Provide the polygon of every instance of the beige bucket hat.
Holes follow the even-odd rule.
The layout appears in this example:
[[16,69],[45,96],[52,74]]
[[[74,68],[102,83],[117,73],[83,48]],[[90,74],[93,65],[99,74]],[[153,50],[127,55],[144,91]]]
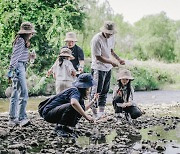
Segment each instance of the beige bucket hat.
[[73,54],[72,56],[72,51],[68,48],[62,48],[60,51],[60,52],[59,56],[70,57],[71,60],[75,59],[74,58]]
[[122,70],[121,70],[118,75],[118,80],[123,79],[135,80],[134,79],[132,76],[130,71],[126,69]]
[[36,32],[32,23],[28,22],[23,22],[20,27],[20,29],[18,33],[19,34],[25,34],[36,33]]
[[77,42],[77,40],[76,33],[72,32],[68,32],[67,34],[66,32],[66,36],[64,40],[65,42],[68,41],[72,41]]
[[100,28],[100,31],[106,33],[110,34],[114,34],[118,31],[115,30],[115,26],[114,22],[110,21],[105,21],[103,27]]

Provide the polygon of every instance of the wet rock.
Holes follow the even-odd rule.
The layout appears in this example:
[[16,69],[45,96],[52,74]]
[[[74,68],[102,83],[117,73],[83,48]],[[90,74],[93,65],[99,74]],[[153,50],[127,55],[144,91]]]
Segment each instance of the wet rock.
[[26,146],[24,144],[20,143],[21,144],[16,144],[10,145],[9,144],[8,149],[17,149],[21,151],[22,150],[26,149]]
[[156,150],[161,151],[165,151],[166,149],[167,148],[161,145],[157,145],[155,148]]
[[3,129],[0,129],[0,138],[5,139],[3,138],[7,137],[8,133],[7,130]]

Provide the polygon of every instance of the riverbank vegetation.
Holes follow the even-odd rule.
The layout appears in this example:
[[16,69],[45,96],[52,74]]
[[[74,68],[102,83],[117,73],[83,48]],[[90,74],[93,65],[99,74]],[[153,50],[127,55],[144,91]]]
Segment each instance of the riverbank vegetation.
[[[123,15],[115,14],[107,1],[100,3],[95,0],[79,0],[81,1],[65,0],[52,1],[44,0],[28,0],[24,1],[16,0],[11,1],[1,0],[0,3],[0,80],[0,97],[5,97],[4,91],[8,86],[6,75],[12,51],[12,42],[19,28],[22,21],[29,21],[34,23],[37,33],[35,37],[32,40],[31,50],[35,50],[37,54],[37,58],[34,64],[29,64],[27,73],[29,92],[30,95],[46,95],[54,93],[54,79],[45,77],[46,72],[54,62],[57,57],[59,50],[64,44],[63,40],[64,40],[65,33],[72,30],[76,32],[78,36],[78,45],[82,47],[86,56],[85,71],[90,73],[90,58],[91,54],[90,49],[90,41],[94,34],[97,33],[105,20],[111,20],[115,22],[117,30],[116,39],[116,53],[121,57],[128,60],[125,66],[119,66],[128,68],[132,71],[135,78],[133,85],[136,90],[150,90],[167,88],[174,89],[180,89],[180,74],[180,63],[180,21],[174,21],[168,18],[164,12],[157,14],[146,16],[141,19],[133,25],[130,24],[124,21]],[[116,75],[119,68],[114,68],[112,74],[112,88],[116,81]]]

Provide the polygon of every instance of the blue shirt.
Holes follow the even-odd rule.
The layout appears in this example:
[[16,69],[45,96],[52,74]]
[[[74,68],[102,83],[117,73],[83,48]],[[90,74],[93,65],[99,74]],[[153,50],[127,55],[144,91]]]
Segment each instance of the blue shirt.
[[54,109],[54,108],[63,104],[70,103],[72,98],[76,99],[80,104],[83,108],[85,108],[84,101],[81,97],[81,95],[79,91],[76,87],[72,87],[70,88],[69,88],[63,91],[57,95],[53,98],[52,99],[50,103],[46,105],[46,107],[44,109],[42,114],[44,115],[52,109]]

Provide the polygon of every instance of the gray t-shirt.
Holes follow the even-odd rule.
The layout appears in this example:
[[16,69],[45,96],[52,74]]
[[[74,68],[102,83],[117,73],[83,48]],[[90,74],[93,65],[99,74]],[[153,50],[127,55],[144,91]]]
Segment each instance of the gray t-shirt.
[[112,66],[113,65],[101,62],[95,58],[97,57],[95,56],[102,56],[108,59],[111,59],[111,49],[113,49],[115,44],[115,40],[114,35],[109,38],[108,39],[103,36],[101,31],[100,33],[98,33],[92,38],[91,43],[91,49],[92,61],[91,68],[94,69],[95,69],[103,71],[107,71],[111,70]]

